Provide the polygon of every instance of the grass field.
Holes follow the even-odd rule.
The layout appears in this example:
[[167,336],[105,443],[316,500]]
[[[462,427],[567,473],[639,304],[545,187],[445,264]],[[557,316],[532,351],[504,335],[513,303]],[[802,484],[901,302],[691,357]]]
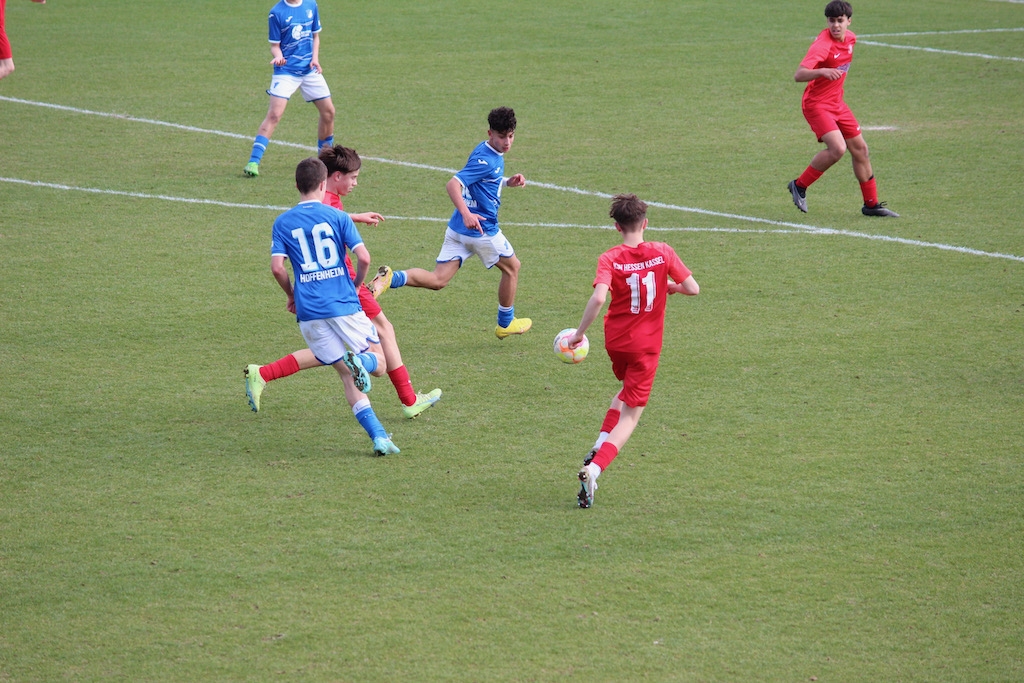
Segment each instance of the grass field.
[[[296,200],[292,170],[315,144],[315,109],[294,100],[255,180],[240,173],[267,102],[266,4],[10,0],[5,18],[18,70],[0,83],[0,545],[0,680],[689,681],[1018,681],[1024,679],[1024,105],[1024,4],[989,0],[859,0],[851,28],[861,39],[845,90],[871,148],[881,196],[902,218],[866,219],[848,158],[812,186],[808,215],[794,209],[785,186],[819,149],[801,116],[793,71],[824,22],[821,0],[758,6],[737,2],[384,2],[353,5],[322,0],[322,59],[338,110],[336,136],[366,160],[348,209],[381,211],[389,220],[363,233],[376,265],[431,267],[451,208],[443,185],[485,134],[488,109],[514,106],[520,123],[506,172],[524,172],[530,185],[504,193],[503,226],[523,263],[516,313],[535,320],[530,334],[500,342],[493,337],[497,275],[472,260],[445,291],[393,290],[382,298],[417,389],[443,388],[444,399],[415,421],[404,421],[392,387],[378,380],[370,398],[403,453],[375,459],[332,370],[307,371],[268,386],[258,416],[247,409],[241,371],[304,346],[269,268],[270,223]],[[560,364],[550,351],[554,333],[579,321],[599,254],[617,241],[607,222],[608,194],[633,190],[652,203],[650,237],[672,243],[703,287],[699,298],[670,298],[665,349],[651,402],[634,437],[603,477],[593,509],[576,509],[576,472],[616,387],[595,325],[590,359],[577,367]]]

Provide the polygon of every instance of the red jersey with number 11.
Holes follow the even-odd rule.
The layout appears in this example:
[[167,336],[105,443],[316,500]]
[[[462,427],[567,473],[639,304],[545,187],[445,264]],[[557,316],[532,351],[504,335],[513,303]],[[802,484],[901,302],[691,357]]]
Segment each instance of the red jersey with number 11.
[[612,298],[604,319],[605,346],[607,350],[642,353],[660,353],[662,346],[668,279],[680,283],[690,276],[691,272],[668,244],[657,242],[644,242],[636,247],[620,245],[602,254],[599,260],[594,284],[607,284]]

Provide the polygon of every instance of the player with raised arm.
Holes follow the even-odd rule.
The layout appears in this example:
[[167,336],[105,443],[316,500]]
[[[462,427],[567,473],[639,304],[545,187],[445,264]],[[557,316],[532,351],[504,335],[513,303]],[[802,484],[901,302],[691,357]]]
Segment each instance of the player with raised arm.
[[468,258],[477,255],[488,269],[496,265],[501,272],[498,293],[498,310],[495,334],[500,339],[524,333],[533,325],[529,318],[516,318],[514,307],[520,264],[511,245],[500,229],[497,218],[503,187],[522,187],[527,183],[522,173],[504,178],[504,154],[509,151],[514,140],[517,123],[514,110],[500,106],[489,113],[487,138],[474,149],[463,168],[446,184],[446,191],[455,208],[449,221],[444,240],[433,271],[417,268],[394,272],[387,266],[381,267],[369,287],[376,298],[386,289],[408,286],[440,290],[448,284]]
[[585,332],[596,319],[610,292],[611,298],[604,320],[605,347],[612,364],[613,373],[623,386],[614,396],[604,419],[598,441],[578,473],[580,488],[577,498],[578,506],[585,509],[592,506],[599,476],[608,467],[631,436],[648,401],[658,367],[662,347],[667,296],[674,293],[696,296],[701,291],[691,272],[668,243],[644,241],[647,205],[633,194],[621,194],[613,197],[610,212],[623,243],[607,251],[599,257],[592,295],[586,305],[579,325],[569,341],[569,346],[575,348],[582,343]]
[[898,217],[897,213],[889,209],[879,199],[868,148],[857,120],[844,100],[844,83],[852,61],[856,35],[848,30],[852,17],[852,5],[842,0],[834,0],[826,5],[825,12],[828,25],[813,42],[794,75],[794,81],[807,83],[802,98],[802,112],[818,140],[826,145],[826,149],[819,151],[802,174],[787,185],[793,202],[800,211],[807,213],[806,190],[828,169],[842,158],[848,149],[851,153],[854,173],[860,185],[863,199],[862,213],[867,216]]
[[[349,249],[357,256],[356,281],[362,281],[368,272],[371,258],[351,218],[345,213],[324,205],[322,201],[326,190],[327,168],[320,159],[313,157],[298,163],[295,176],[301,202],[275,219],[272,232],[271,272],[287,297],[286,309],[295,314],[307,346],[322,364],[334,366],[343,381],[346,398],[356,418],[372,440],[375,455],[381,456],[399,452],[377,417],[365,393],[371,389],[370,374],[380,376],[387,368],[376,330],[362,311],[350,269],[343,256]],[[284,263],[291,260],[294,284]]]

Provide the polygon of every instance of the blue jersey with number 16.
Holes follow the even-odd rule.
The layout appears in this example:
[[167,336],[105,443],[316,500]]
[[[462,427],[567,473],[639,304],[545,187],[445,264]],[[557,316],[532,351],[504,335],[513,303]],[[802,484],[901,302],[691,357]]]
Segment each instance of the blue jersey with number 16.
[[314,200],[300,203],[277,218],[273,224],[271,256],[285,256],[291,261],[294,278],[294,295],[297,321],[317,320],[354,314],[362,310],[353,278],[345,263],[345,250],[362,244],[362,239],[348,214]]

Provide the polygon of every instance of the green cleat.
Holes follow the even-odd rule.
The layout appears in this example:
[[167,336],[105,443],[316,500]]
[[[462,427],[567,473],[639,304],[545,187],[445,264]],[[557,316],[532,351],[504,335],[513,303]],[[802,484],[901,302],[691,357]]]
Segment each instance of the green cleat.
[[411,419],[416,417],[434,404],[440,399],[442,392],[439,387],[426,394],[416,393],[416,400],[413,405],[403,406],[403,412],[405,417]]
[[351,350],[347,350],[342,360],[352,376],[356,388],[361,392],[366,393],[371,390],[371,378],[369,374],[365,369],[361,361]]
[[246,165],[243,170],[245,175],[251,177],[259,177],[259,163],[250,161]]
[[260,398],[263,390],[267,383],[261,376],[259,371],[261,366],[254,364],[248,364],[244,370],[246,388],[246,392],[249,404],[253,412],[258,412],[260,407]]
[[374,455],[378,457],[382,457],[389,454],[396,454],[400,453],[400,449],[394,444],[390,437],[378,437],[373,439]]
[[375,300],[387,289],[390,287],[393,277],[393,271],[389,266],[385,265],[379,268],[377,273],[368,286],[368,287]]
[[521,335],[528,331],[532,326],[532,320],[528,318],[514,318],[507,327],[496,326],[495,333],[498,339],[504,339],[512,335]]

